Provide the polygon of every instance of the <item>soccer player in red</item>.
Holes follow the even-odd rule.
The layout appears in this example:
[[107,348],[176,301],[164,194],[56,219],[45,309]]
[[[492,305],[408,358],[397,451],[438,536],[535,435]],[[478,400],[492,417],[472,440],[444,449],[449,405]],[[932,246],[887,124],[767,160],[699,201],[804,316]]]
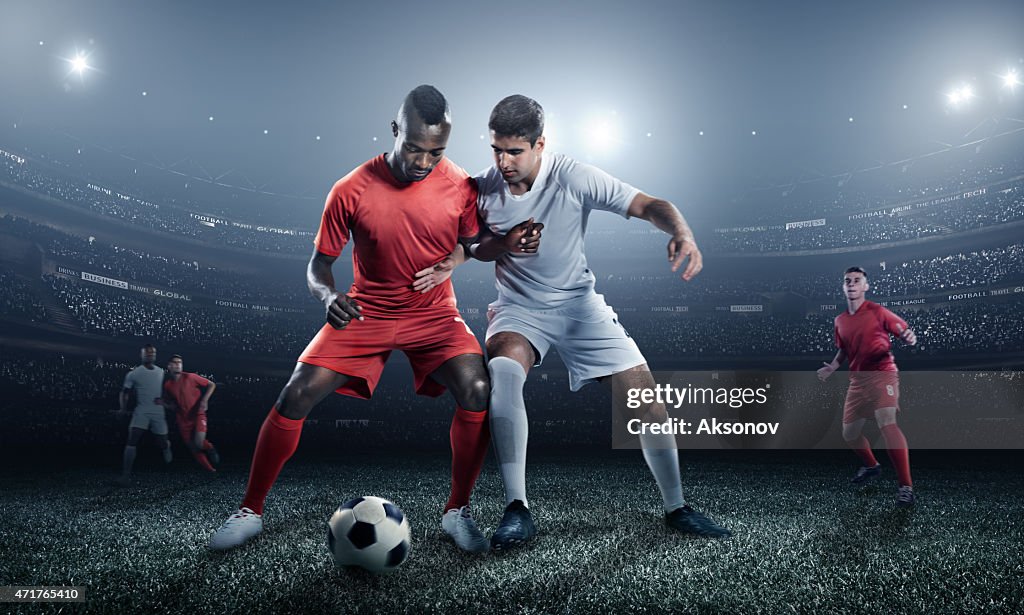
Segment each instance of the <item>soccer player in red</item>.
[[[264,422],[257,441],[246,492],[240,507],[210,538],[210,549],[227,549],[240,545],[261,531],[264,500],[284,464],[295,451],[304,419],[315,405],[333,391],[362,399],[370,398],[390,352],[401,349],[411,361],[417,393],[435,397],[450,389],[457,404],[451,427],[452,484],[441,525],[463,549],[474,551],[488,549],[488,543],[468,512],[469,495],[479,473],[489,444],[488,420],[489,378],[478,341],[459,315],[450,281],[422,294],[411,288],[415,273],[446,258],[459,242],[470,243],[479,235],[475,184],[464,171],[443,157],[451,129],[449,106],[443,95],[431,86],[419,86],[407,95],[391,127],[395,140],[392,151],[369,160],[338,181],[329,192],[307,273],[308,287],[325,308],[327,323],[303,351],[291,377]],[[331,267],[351,237],[353,241],[354,283],[348,293],[336,290]]]
[[897,336],[909,345],[916,345],[916,335],[905,321],[887,309],[864,298],[869,286],[866,273],[861,267],[851,267],[845,272],[843,285],[848,309],[835,318],[835,342],[838,349],[835,358],[817,371],[819,379],[825,381],[847,358],[850,363],[850,383],[845,402],[843,418],[843,437],[864,464],[850,481],[856,484],[864,483],[880,474],[881,467],[861,431],[867,419],[875,418],[883,436],[889,455],[897,474],[899,489],[896,503],[897,507],[911,507],[915,503],[910,470],[907,440],[895,420],[899,405],[899,382],[897,366],[891,351],[890,335]]
[[183,372],[183,358],[175,353],[169,360],[166,371],[168,376],[164,383],[164,407],[176,410],[176,420],[179,432],[184,443],[198,463],[209,472],[217,472],[213,466],[219,463],[219,456],[211,441],[207,439],[207,410],[209,400],[216,388],[216,384],[206,378],[195,373]]

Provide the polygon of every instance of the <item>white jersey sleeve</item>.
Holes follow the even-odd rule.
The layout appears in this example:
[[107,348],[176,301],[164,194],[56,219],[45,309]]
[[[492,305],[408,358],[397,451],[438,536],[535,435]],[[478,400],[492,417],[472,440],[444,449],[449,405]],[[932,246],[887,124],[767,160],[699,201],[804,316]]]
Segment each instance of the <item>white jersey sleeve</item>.
[[554,166],[558,181],[587,209],[608,211],[627,218],[629,207],[639,190],[594,166],[565,158],[565,163]]

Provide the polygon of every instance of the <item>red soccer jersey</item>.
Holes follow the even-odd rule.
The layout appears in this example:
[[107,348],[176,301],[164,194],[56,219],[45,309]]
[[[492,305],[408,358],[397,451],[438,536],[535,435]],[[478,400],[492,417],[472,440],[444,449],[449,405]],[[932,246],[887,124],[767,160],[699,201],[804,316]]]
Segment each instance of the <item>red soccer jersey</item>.
[[836,346],[844,350],[849,360],[850,371],[898,371],[891,350],[890,334],[897,336],[909,327],[905,321],[881,305],[866,300],[853,315],[846,310],[835,318],[834,332]]
[[318,251],[331,256],[339,255],[351,236],[355,244],[353,255],[354,282],[350,293],[362,307],[364,315],[376,317],[395,317],[396,311],[436,306],[455,306],[455,296],[450,280],[422,295],[412,289],[414,273],[435,264],[453,251],[459,237],[475,237],[479,231],[477,216],[477,192],[474,181],[460,168],[444,158],[423,181],[407,183],[398,182],[390,172],[383,154],[358,167],[334,185],[328,196],[315,244]]
[[201,389],[209,385],[210,381],[204,377],[194,373],[183,372],[177,380],[169,379],[164,383],[164,391],[173,397],[179,408],[178,413],[188,415],[193,414],[196,409],[196,405],[202,395]]

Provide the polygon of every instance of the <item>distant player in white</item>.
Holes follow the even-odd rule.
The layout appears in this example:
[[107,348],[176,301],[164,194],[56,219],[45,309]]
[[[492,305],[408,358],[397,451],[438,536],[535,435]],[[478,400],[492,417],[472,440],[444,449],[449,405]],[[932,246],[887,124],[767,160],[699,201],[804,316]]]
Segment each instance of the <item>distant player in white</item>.
[[126,414],[130,394],[134,393],[136,400],[129,428],[129,435],[124,449],[122,474],[119,481],[122,485],[130,484],[132,468],[136,457],[136,448],[145,431],[149,431],[154,435],[165,462],[170,464],[172,456],[168,435],[168,426],[162,401],[164,378],[164,370],[155,365],[157,349],[150,343],[141,348],[142,363],[127,374],[119,398],[119,406],[121,414]]
[[[644,219],[671,236],[667,253],[674,272],[690,259],[681,277],[690,281],[702,268],[702,257],[689,226],[673,204],[645,194],[598,169],[557,153],[544,153],[543,108],[533,99],[518,95],[505,98],[494,108],[488,122],[495,165],[478,177],[480,215],[492,236],[472,246],[473,257],[495,263],[498,299],[488,307],[489,324],[486,336],[492,386],[491,419],[492,442],[500,465],[507,506],[501,522],[492,538],[492,548],[499,550],[525,543],[537,533],[528,506],[525,475],[528,428],[523,389],[529,369],[540,364],[550,348],[555,346],[569,371],[571,391],[601,380],[617,390],[654,387],[656,383],[639,348],[621,326],[615,313],[594,290],[595,278],[584,255],[584,237],[590,212],[598,210]],[[682,493],[678,456],[673,435],[641,435],[643,453],[663,496],[667,524],[678,531],[705,536],[724,537],[731,533],[685,503]],[[546,230],[546,238],[533,254],[506,240],[518,238],[525,243],[536,231],[516,223],[528,218]],[[418,273],[417,286],[430,285],[450,270],[444,264]],[[640,409],[640,416],[665,421],[665,406],[656,404]],[[461,261],[457,250],[452,262]]]

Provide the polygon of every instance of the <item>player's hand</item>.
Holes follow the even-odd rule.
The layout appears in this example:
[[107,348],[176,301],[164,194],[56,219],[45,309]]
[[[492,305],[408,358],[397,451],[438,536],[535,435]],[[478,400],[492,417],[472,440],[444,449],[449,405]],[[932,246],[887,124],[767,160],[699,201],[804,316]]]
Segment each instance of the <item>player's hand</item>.
[[823,363],[823,367],[819,368],[817,372],[818,379],[822,382],[824,382],[836,371],[837,367],[832,363]]
[[668,253],[668,259],[672,265],[671,270],[675,273],[685,260],[689,257],[689,262],[681,275],[682,279],[686,281],[690,281],[702,270],[703,264],[703,260],[702,255],[691,235],[675,235],[669,242],[667,247]]
[[361,307],[357,305],[355,301],[343,293],[334,291],[328,297],[325,301],[327,322],[335,329],[344,329],[352,319],[365,320],[361,314]]
[[127,409],[118,408],[115,412],[115,416],[118,418],[122,418],[126,417],[130,415],[130,413]]
[[511,229],[504,237],[503,243],[506,251],[518,254],[535,254],[538,250],[541,238],[541,232],[545,224],[535,222],[533,217],[518,224]]
[[[899,332],[899,337],[907,344],[912,346],[916,345],[917,337],[914,331],[910,328],[906,328]],[[898,325],[899,328],[903,328],[901,327]]]
[[413,290],[417,292],[424,293],[442,284],[450,278],[455,267],[455,262],[453,257],[449,255],[435,265],[419,271],[415,273],[415,279],[413,283]]
[[153,401],[154,404],[158,406],[166,406],[162,397],[155,397]]

